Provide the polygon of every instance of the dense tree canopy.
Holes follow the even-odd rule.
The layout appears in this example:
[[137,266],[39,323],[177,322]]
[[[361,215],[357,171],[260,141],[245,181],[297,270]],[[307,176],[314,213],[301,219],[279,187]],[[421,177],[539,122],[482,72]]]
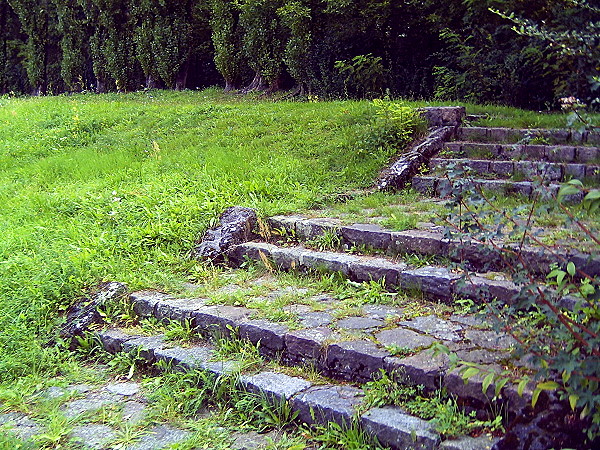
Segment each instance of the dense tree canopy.
[[194,88],[223,83],[227,89],[272,90],[297,87],[299,92],[333,97],[344,96],[357,97],[386,95],[493,102],[532,108],[555,106],[558,97],[575,95],[588,103],[599,94],[594,92],[600,70],[598,61],[600,9],[590,0],[421,0],[7,0],[0,0],[0,93],[42,94],[91,90],[99,92],[136,90],[142,88]]

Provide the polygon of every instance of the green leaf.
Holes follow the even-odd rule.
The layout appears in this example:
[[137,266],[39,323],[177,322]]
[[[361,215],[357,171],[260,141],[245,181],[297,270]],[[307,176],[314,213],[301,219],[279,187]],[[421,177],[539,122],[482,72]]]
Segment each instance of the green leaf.
[[490,385],[493,381],[495,373],[489,373],[484,379],[482,385],[482,391],[485,395]]
[[566,272],[562,271],[561,270],[557,277],[557,284],[560,286],[563,282],[564,279],[566,275]]
[[509,380],[509,378],[502,378],[496,383],[495,388],[495,396],[497,397],[499,396],[502,389],[507,383]]
[[562,378],[563,384],[566,384],[569,380],[571,376],[571,371],[564,370],[562,374]]
[[518,385],[517,390],[518,395],[522,397],[523,395],[524,390],[529,380],[528,378],[525,378],[521,379]]
[[533,392],[532,396],[532,400],[531,404],[534,408],[538,400],[539,396],[542,391],[543,390],[539,389],[536,388]]
[[480,369],[475,367],[470,367],[462,373],[462,377],[466,384],[467,380],[480,372]]
[[[582,187],[583,187],[583,183],[579,180],[577,179],[573,179],[569,181],[568,180],[567,185],[575,186]],[[565,186],[564,184],[563,186]]]
[[536,391],[537,389],[544,390],[554,390],[560,387],[561,386],[557,383],[553,381],[545,381],[547,382],[538,383],[536,387]]
[[574,276],[575,274],[576,269],[574,264],[573,262],[569,262],[567,265],[567,272],[568,272],[570,276]]
[[569,402],[572,409],[573,410],[575,410],[577,403],[578,399],[579,401],[579,396],[574,394],[573,394],[569,396]]

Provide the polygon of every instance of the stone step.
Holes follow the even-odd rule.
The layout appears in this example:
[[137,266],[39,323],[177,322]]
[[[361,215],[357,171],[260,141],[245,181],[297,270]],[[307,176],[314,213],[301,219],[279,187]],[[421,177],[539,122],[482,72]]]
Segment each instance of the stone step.
[[600,148],[596,147],[591,147],[568,145],[555,145],[507,144],[476,142],[455,141],[445,143],[441,156],[448,157],[479,159],[521,160],[542,161],[576,164],[600,164]]
[[[450,360],[444,353],[434,356],[430,347],[438,342],[455,351],[462,360],[479,363],[490,371],[496,371],[511,358],[510,347],[514,342],[511,337],[491,330],[488,324],[476,316],[454,315],[448,318],[428,314],[402,320],[402,309],[368,304],[364,309],[365,316],[341,319],[326,326],[315,324],[297,329],[289,329],[286,325],[265,320],[252,319],[252,310],[239,306],[211,305],[210,299],[194,298],[177,298],[159,292],[142,291],[133,293],[128,297],[134,311],[141,317],[153,317],[161,321],[188,321],[196,332],[208,338],[212,336],[229,336],[235,329],[236,336],[257,345],[262,355],[288,365],[311,366],[321,374],[334,379],[360,383],[368,382],[382,370],[395,375],[400,382],[411,385],[422,385],[427,393],[443,387],[446,391],[460,399],[461,403],[484,413],[488,406],[490,392],[482,393],[482,377],[473,377],[465,383],[457,370],[449,370]],[[200,359],[203,368],[219,375],[235,369],[235,363],[207,362],[211,350],[204,344],[200,347],[164,349],[142,353],[142,357],[164,358],[179,356],[179,362]],[[135,345],[147,349],[165,346],[163,337],[143,337],[128,338],[125,344],[120,333],[113,332],[102,339],[106,348],[111,352],[132,350]],[[509,383],[503,388],[500,400],[511,414],[518,414],[528,407],[532,392],[529,388],[523,398],[517,395],[515,386]],[[403,353],[393,353],[393,348],[401,348]],[[351,338],[347,335],[348,330],[354,332]]]
[[[343,427],[357,420],[361,427],[383,445],[398,450],[407,448],[412,444],[424,449],[446,448],[432,423],[409,414],[397,406],[375,407],[367,409],[363,403],[364,394],[362,389],[346,384],[335,383],[319,384],[300,377],[291,376],[276,370],[264,370],[259,372],[239,375],[239,388],[255,394],[262,395],[275,405],[285,401],[289,402],[292,411],[298,415],[296,421],[310,425],[327,425],[333,422]],[[208,371],[217,377],[235,373],[240,370],[240,363],[235,361],[215,361],[213,357],[214,349],[209,343],[184,347],[167,342],[163,335],[149,336],[130,335],[120,329],[110,329],[97,334],[106,350],[113,353],[122,352],[139,351],[140,356],[150,365],[162,360],[176,370],[189,370],[196,369]],[[480,441],[475,439],[463,438],[474,444]]]
[[[310,218],[296,215],[294,216],[273,216],[266,220],[273,236],[286,236],[298,241],[308,242],[313,241],[326,234],[335,235],[346,249],[357,247],[372,251],[379,251],[392,256],[410,254],[448,258],[456,262],[467,262],[472,270],[503,270],[507,267],[498,254],[476,243],[468,243],[445,239],[443,229],[429,231],[419,230],[392,231],[375,224],[358,224],[344,225],[340,219],[326,218]],[[600,256],[584,254],[576,250],[559,249],[553,254],[539,247],[525,246],[521,249],[521,255],[532,273],[544,277],[549,273],[551,264],[561,259],[564,267],[570,260],[579,268],[592,276],[600,275]],[[518,249],[516,245],[508,244],[507,249]]]
[[[494,180],[478,179],[471,180],[473,185],[492,192],[507,195],[521,195],[525,197],[530,197],[534,190],[534,182],[527,181]],[[447,197],[450,190],[450,183],[445,177],[439,176],[417,176],[412,179],[412,188],[421,193],[426,195],[440,197]],[[560,184],[551,184],[546,188],[549,195],[556,195],[560,188]]]
[[549,142],[553,144],[566,144],[579,145],[583,144],[592,145],[600,145],[600,133],[586,131],[582,132],[566,129],[522,129],[491,127],[460,127],[457,131],[457,138],[464,141],[487,142],[494,142],[498,143],[505,142],[513,143],[531,141],[538,141]]
[[451,303],[457,298],[469,298],[477,302],[485,301],[480,291],[485,290],[492,297],[509,304],[520,289],[511,282],[504,280],[496,280],[483,274],[473,275],[468,283],[460,283],[461,275],[453,272],[445,267],[429,265],[417,268],[411,267],[401,259],[394,260],[386,258],[313,250],[301,246],[281,247],[273,244],[257,242],[249,242],[235,246],[228,254],[231,265],[240,265],[249,259],[253,261],[266,261],[278,270],[304,270],[336,272],[355,282],[365,282],[374,281],[383,282],[387,288],[394,290],[398,289],[417,292],[429,299]]
[[600,165],[595,165],[522,161],[475,159],[458,158],[454,159],[444,158],[432,158],[429,163],[430,169],[446,171],[449,166],[462,169],[469,168],[470,172],[481,177],[521,178],[523,180],[541,179],[545,181],[564,182],[574,179],[584,181],[586,185],[594,186],[600,184]]

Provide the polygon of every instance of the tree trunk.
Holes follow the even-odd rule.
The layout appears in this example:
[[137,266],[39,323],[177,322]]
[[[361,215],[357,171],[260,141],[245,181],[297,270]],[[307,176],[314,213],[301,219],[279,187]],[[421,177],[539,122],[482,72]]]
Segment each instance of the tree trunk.
[[261,74],[257,72],[254,78],[250,84],[244,89],[244,93],[246,93],[254,91],[263,91],[267,89],[269,87],[264,79]]

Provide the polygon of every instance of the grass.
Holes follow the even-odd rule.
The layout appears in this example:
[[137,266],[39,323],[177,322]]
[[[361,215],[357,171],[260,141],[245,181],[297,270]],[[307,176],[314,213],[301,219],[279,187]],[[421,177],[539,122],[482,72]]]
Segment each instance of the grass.
[[0,381],[8,381],[33,373],[50,373],[57,371],[61,356],[56,350],[42,346],[57,323],[57,318],[82,292],[104,279],[125,281],[134,289],[147,286],[172,289],[190,277],[202,278],[203,269],[186,257],[194,243],[228,205],[238,204],[257,208],[260,214],[286,213],[310,207],[348,189],[366,187],[394,149],[367,146],[365,137],[374,132],[373,107],[369,102],[294,103],[245,100],[213,90],[199,92],[143,92],[124,95],[80,95],[38,98],[0,98],[0,201],[5,206],[0,213],[0,339]]

